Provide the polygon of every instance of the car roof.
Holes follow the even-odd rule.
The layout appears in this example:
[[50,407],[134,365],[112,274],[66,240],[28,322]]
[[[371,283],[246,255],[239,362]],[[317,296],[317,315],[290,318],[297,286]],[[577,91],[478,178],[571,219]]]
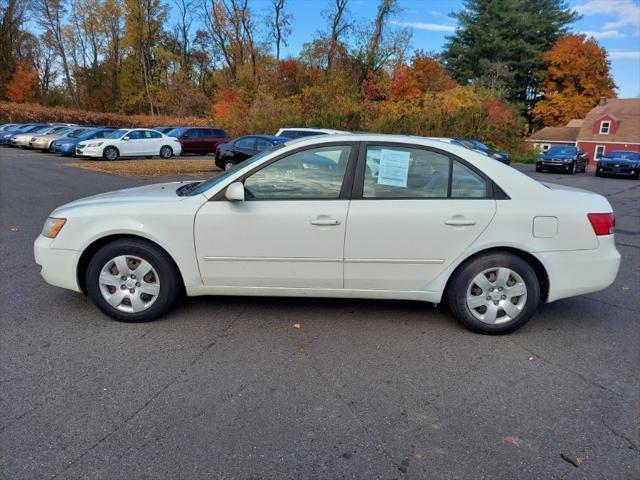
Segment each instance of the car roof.
[[320,128],[306,127],[284,127],[279,129],[279,131],[290,130],[298,131],[313,132],[317,132],[330,134],[351,133],[349,132],[340,130]]

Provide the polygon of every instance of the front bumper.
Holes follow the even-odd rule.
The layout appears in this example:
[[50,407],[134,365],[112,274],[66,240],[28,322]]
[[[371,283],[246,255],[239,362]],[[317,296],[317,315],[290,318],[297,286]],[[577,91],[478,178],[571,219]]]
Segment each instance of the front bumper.
[[29,142],[29,147],[33,149],[46,150],[50,148],[50,143],[46,142]]
[[549,277],[549,295],[547,301],[551,302],[557,300],[574,296],[596,292],[607,288],[615,281],[620,265],[621,257],[615,246],[614,235],[598,236],[599,245],[597,249],[566,251],[543,252],[536,254],[545,266]]
[[19,139],[13,138],[15,139],[11,139],[10,144],[11,146],[16,147],[20,147],[25,148],[29,147],[29,145],[30,139]]
[[56,144],[54,144],[51,148],[52,151],[59,154],[64,155],[74,155],[76,151],[76,145],[72,144],[68,146],[64,146]]
[[103,154],[103,149],[100,147],[89,147],[85,146],[84,148],[75,147],[75,154],[78,156],[90,157],[97,158],[101,158]]
[[636,176],[640,171],[640,167],[631,165],[623,165],[615,166],[615,164],[598,164],[596,172],[603,175],[628,176]]
[[34,255],[36,263],[41,267],[41,275],[46,282],[52,285],[79,292],[81,292],[77,279],[77,268],[81,253],[80,251],[58,249],[50,247],[55,240],[39,235],[34,244]]
[[566,163],[562,162],[563,163],[548,161],[543,161],[539,161],[535,164],[540,168],[547,170],[552,170],[568,172],[572,170],[574,162],[570,161]]

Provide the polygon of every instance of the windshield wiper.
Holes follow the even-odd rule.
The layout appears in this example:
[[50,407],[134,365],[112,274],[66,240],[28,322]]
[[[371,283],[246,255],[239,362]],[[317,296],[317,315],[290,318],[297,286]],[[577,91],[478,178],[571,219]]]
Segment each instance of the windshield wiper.
[[181,186],[176,190],[176,194],[179,196],[185,196],[189,194],[195,188],[203,182],[191,182]]

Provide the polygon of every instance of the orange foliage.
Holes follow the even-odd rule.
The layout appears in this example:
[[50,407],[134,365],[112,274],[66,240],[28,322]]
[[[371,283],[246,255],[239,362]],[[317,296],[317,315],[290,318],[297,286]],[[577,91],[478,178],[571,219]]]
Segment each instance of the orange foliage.
[[389,94],[390,100],[397,100],[411,98],[415,98],[425,93],[432,92],[432,93],[445,91],[453,88],[457,86],[456,82],[452,79],[436,58],[419,53],[413,57],[410,67],[403,64],[394,69]]
[[542,89],[544,98],[536,104],[532,112],[535,121],[546,126],[565,125],[571,118],[583,118],[589,110],[596,106],[601,97],[611,98],[616,96],[615,91],[616,86],[610,74],[606,51],[592,38],[587,39],[584,35],[567,35],[559,39],[550,51],[543,56],[548,66],[543,78]]
[[38,81],[38,74],[36,70],[24,62],[17,62],[16,69],[11,80],[6,87],[6,97],[11,101],[19,103],[33,102],[36,96]]

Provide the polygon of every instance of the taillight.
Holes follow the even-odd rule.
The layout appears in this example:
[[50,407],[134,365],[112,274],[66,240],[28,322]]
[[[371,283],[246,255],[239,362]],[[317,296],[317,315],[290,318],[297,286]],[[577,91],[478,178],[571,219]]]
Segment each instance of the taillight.
[[615,225],[615,218],[614,213],[591,213],[587,215],[596,235],[606,235],[613,234]]

